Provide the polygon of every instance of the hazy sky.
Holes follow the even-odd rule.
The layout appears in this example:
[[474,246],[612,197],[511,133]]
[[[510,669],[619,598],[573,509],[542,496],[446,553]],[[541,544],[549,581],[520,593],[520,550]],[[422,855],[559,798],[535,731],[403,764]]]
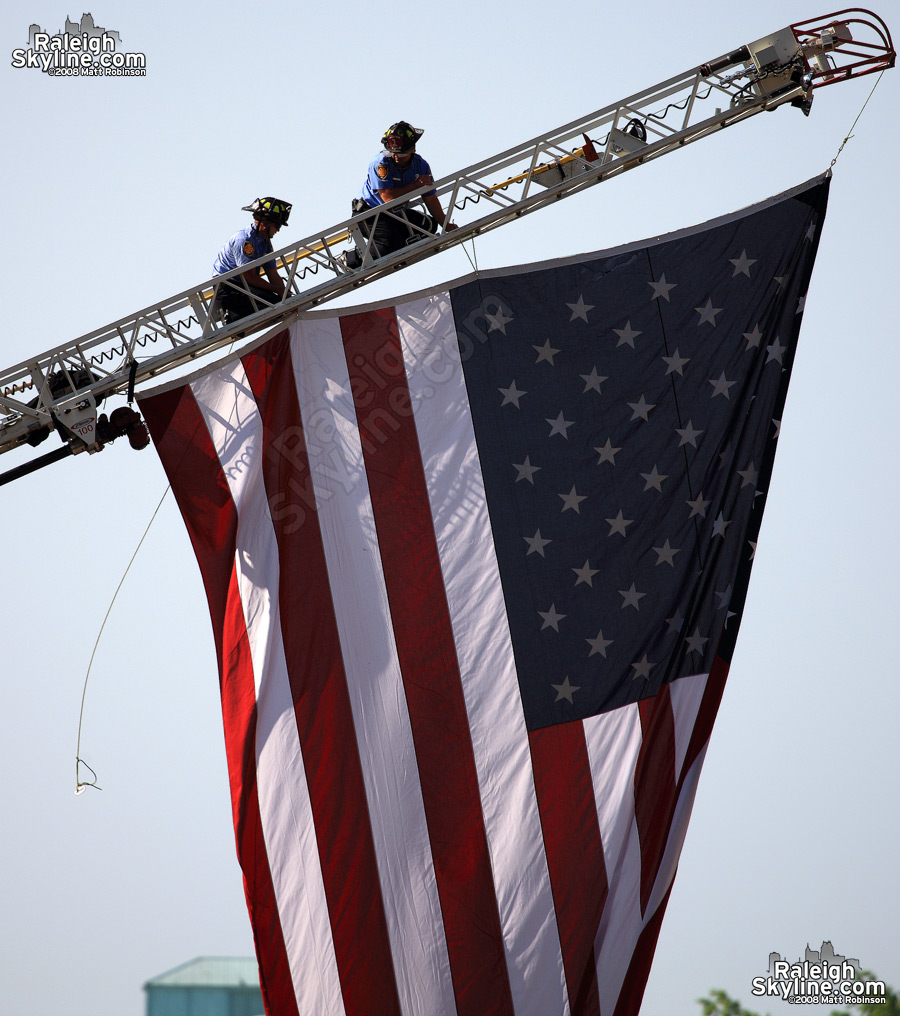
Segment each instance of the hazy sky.
[[[343,219],[386,125],[402,117],[427,130],[419,147],[440,177],[783,27],[829,12],[794,0],[678,5],[654,1],[422,5],[400,20],[359,2],[251,6],[199,2],[167,8],[108,0],[91,11],[97,24],[120,32],[124,50],[147,54],[145,79],[56,79],[6,63],[2,72],[5,241],[0,252],[6,367],[207,279],[217,247],[248,220],[241,206],[266,193],[295,203],[284,243]],[[900,905],[897,729],[898,478],[900,347],[895,316],[899,70],[886,73],[837,163],[742,628],[643,1005],[643,1016],[699,1016],[696,998],[720,986],[755,1010],[786,1016],[788,1006],[751,998],[751,979],[764,973],[771,950],[792,959],[824,939],[899,986],[897,915]],[[75,746],[84,673],[111,597],[167,485],[153,448],[138,454],[119,441],[100,455],[71,458],[3,488],[0,762],[5,794],[0,891],[0,1013],[12,1016],[140,1016],[145,980],[198,955],[252,955],[252,942],[234,846],[212,635],[199,573],[172,496],[166,496],[105,627],[87,690],[81,750],[104,788],[75,797]],[[871,77],[819,90],[809,119],[789,107],[751,120],[477,240],[474,253],[482,269],[602,249],[683,228],[763,199],[826,170],[876,81]],[[27,45],[30,23],[55,33],[82,9],[10,0],[0,13],[5,52]],[[471,271],[458,248],[364,291],[366,301],[445,282]],[[877,12],[900,28],[896,0]],[[4,471],[28,457],[16,451],[0,459]]]

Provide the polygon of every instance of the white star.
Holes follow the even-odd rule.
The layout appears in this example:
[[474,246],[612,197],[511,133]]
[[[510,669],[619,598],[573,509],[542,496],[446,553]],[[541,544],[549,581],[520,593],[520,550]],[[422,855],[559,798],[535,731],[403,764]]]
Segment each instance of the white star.
[[805,236],[806,240],[812,241],[815,236],[816,225],[813,221],[809,226]]
[[727,381],[723,370],[718,379],[709,379],[709,382],[714,388],[711,398],[721,395],[730,400],[729,389],[737,383],[734,381]]
[[706,517],[706,510],[711,502],[702,498],[702,490],[700,494],[694,501],[686,500],[686,504],[692,509],[689,518],[699,515],[704,518]]
[[622,609],[628,606],[632,606],[639,611],[639,599],[644,597],[646,594],[636,590],[634,582],[628,590],[618,590],[619,594],[623,597]]
[[334,380],[329,377],[326,381],[325,397],[331,402],[334,403],[341,401],[343,397],[350,396],[352,402],[352,396],[350,390],[341,386]]
[[614,459],[617,452],[622,449],[619,447],[612,447],[610,439],[607,439],[605,445],[594,449],[600,456],[597,463],[598,465],[608,461],[611,465],[615,465]]
[[680,633],[684,621],[684,617],[680,613],[676,613],[674,616],[666,620],[666,624],[670,631],[677,634]]
[[758,477],[758,471],[755,466],[755,464],[751,462],[747,469],[738,471],[738,475],[742,477],[741,489],[749,484],[755,488]]
[[775,342],[768,346],[767,347],[767,353],[766,364],[773,360],[783,365],[783,355],[787,348],[786,346],[780,344],[779,337],[776,337]]
[[511,464],[518,472],[515,482],[525,479],[533,485],[534,483],[533,477],[535,472],[539,471],[543,467],[538,467],[530,465],[530,456],[526,456],[524,462],[520,464]]
[[714,308],[710,297],[705,306],[695,308],[695,310],[700,316],[698,323],[698,327],[706,322],[714,326],[716,325],[715,318],[717,314],[721,312],[723,308]]
[[683,377],[683,368],[686,363],[689,362],[690,358],[682,358],[679,353],[677,347],[672,357],[661,357],[668,366],[666,372],[666,376],[672,373],[677,373]]
[[628,345],[635,350],[634,339],[643,333],[631,328],[630,320],[626,322],[624,329],[612,329],[620,337],[616,347],[623,345]]
[[581,294],[576,304],[566,303],[572,312],[570,322],[580,318],[587,323],[587,313],[594,308],[592,305],[585,305],[583,298]]
[[798,298],[798,302],[797,307],[795,313],[800,314],[804,313],[806,296],[802,296]]
[[547,418],[546,422],[550,424],[551,428],[549,436],[560,435],[567,439],[567,428],[573,425],[574,421],[568,421],[564,419],[562,410],[555,420]]
[[562,350],[551,346],[549,337],[543,346],[532,346],[539,353],[535,363],[548,362],[551,366],[555,366],[553,357]]
[[716,591],[715,595],[719,601],[719,609],[725,608],[729,604],[732,593],[732,584],[729,584],[727,588],[722,592]]
[[564,619],[567,616],[556,612],[555,604],[552,604],[547,612],[538,611],[539,615],[543,620],[541,630],[548,628],[552,628],[558,632],[559,630],[558,625],[560,620]]
[[680,552],[680,548],[675,548],[671,547],[668,539],[667,539],[662,547],[653,547],[652,550],[658,555],[657,566],[663,563],[668,564],[674,568],[674,555]]
[[670,303],[669,291],[677,286],[677,284],[666,283],[666,277],[663,273],[658,281],[652,281],[648,283],[654,290],[651,300],[662,298]]
[[499,308],[494,314],[485,314],[485,318],[489,323],[488,331],[491,332],[498,329],[502,334],[506,335],[506,325],[511,322],[514,318],[505,316],[502,308]]
[[780,436],[780,429],[782,421],[773,418],[772,422],[775,428],[775,432],[773,437],[776,441]]
[[679,443],[679,448],[690,443],[696,450],[697,446],[696,439],[705,431],[701,430],[696,430],[693,428],[692,421],[689,420],[685,428],[682,429],[676,428],[676,432],[680,435],[681,439]]
[[571,685],[567,676],[562,684],[553,684],[550,686],[557,691],[557,696],[554,702],[558,702],[564,699],[574,704],[573,699],[574,693],[580,690],[580,686],[575,686]]
[[702,653],[705,644],[710,640],[706,637],[699,636],[699,628],[695,628],[695,632],[686,639],[688,653]]
[[640,678],[648,679],[652,665],[648,660],[646,654],[644,654],[641,660],[636,662],[631,665],[635,672],[632,679],[637,680]]
[[773,277],[776,284],[778,288],[782,287],[787,276],[777,276]]
[[633,523],[634,520],[629,520],[624,518],[621,508],[616,517],[604,519],[610,525],[610,530],[607,536],[611,536],[616,532],[626,538],[626,528]]
[[633,414],[630,420],[642,419],[647,423],[649,411],[655,408],[655,404],[648,404],[643,393],[640,398],[639,402],[626,404],[633,410]]
[[564,501],[564,506],[561,512],[571,509],[580,515],[580,504],[587,496],[578,496],[574,484],[568,495],[561,494],[557,495]]
[[507,404],[512,404],[519,409],[519,399],[527,393],[526,391],[521,391],[516,388],[515,380],[513,380],[508,388],[504,389],[502,388],[498,389],[504,397],[502,402],[501,407]]
[[545,557],[544,548],[553,541],[541,537],[540,529],[537,529],[534,537],[522,537],[529,546],[526,556],[535,553],[539,554],[542,558]]
[[743,333],[743,337],[747,340],[747,345],[745,352],[753,348],[759,348],[762,334],[757,323],[752,332],[747,333]]
[[596,367],[593,367],[590,375],[580,375],[585,382],[583,393],[593,390],[601,394],[600,384],[609,378],[606,376],[598,376]]
[[749,546],[751,547],[751,551],[750,555],[749,560],[754,560],[757,546],[757,541],[748,541]]
[[713,527],[712,537],[720,536],[724,538],[725,532],[727,528],[731,524],[731,520],[725,520],[723,513],[721,510],[714,522]]
[[591,647],[589,657],[599,653],[606,659],[606,648],[613,643],[614,640],[604,639],[602,629],[599,629],[598,636],[594,639],[585,639]]
[[745,248],[738,259],[729,259],[734,267],[733,278],[740,274],[745,274],[749,279],[750,275],[749,267],[756,263],[756,259],[748,259]]
[[652,488],[657,490],[661,493],[661,485],[664,480],[668,478],[668,474],[660,474],[655,464],[651,473],[641,473],[640,475],[645,481],[644,493]]
[[589,562],[586,558],[585,564],[580,568],[572,568],[577,577],[575,584],[577,586],[583,582],[592,588],[592,576],[598,573],[598,569],[590,569]]

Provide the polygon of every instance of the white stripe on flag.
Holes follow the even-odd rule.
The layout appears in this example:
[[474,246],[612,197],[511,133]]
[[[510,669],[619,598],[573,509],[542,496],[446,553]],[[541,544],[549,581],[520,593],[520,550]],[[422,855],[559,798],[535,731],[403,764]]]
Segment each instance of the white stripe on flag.
[[640,886],[641,864],[639,836],[635,818],[634,787],[635,768],[642,740],[640,713],[635,703],[583,721],[609,885],[609,892],[595,943],[601,1013],[613,1013],[641,926],[640,907]]
[[407,706],[398,658],[350,384],[338,319],[303,320],[291,328],[291,351],[333,601],[352,708],[394,964],[403,1013],[414,1016],[456,1011],[441,913]]
[[466,704],[515,1011],[536,1016],[569,1012],[563,964],[531,767],[530,747],[524,720],[498,566],[494,550],[480,464],[468,404],[450,302],[446,292],[398,306],[396,312],[443,575]]
[[299,744],[281,635],[278,594],[279,558],[261,474],[263,447],[262,425],[242,366],[239,360],[229,368],[193,383],[192,389],[227,480],[238,515],[235,564],[257,691],[256,764],[260,818],[294,989],[309,1011],[342,1013],[341,994],[302,752]]
[[663,900],[674,878],[692,810],[707,747],[704,747],[688,770],[676,805],[663,860],[659,867],[657,879],[648,901],[647,914],[649,919]]

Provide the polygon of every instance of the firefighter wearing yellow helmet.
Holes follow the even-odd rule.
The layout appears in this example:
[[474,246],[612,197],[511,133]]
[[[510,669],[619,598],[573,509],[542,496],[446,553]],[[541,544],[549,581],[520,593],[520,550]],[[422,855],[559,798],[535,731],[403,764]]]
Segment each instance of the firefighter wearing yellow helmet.
[[[215,275],[221,275],[254,262],[273,252],[272,238],[288,221],[292,205],[274,197],[258,198],[242,210],[251,212],[253,219],[251,225],[237,232],[225,243],[216,256],[213,267]],[[270,259],[227,281],[220,283],[217,289],[216,308],[222,311],[227,323],[232,322],[280,301],[284,294],[284,283],[277,272],[275,259]]]

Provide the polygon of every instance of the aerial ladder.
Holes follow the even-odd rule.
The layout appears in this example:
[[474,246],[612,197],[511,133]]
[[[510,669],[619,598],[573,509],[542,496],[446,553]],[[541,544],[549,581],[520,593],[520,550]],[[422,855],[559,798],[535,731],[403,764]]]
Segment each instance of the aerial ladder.
[[[136,387],[185,366],[245,336],[328,301],[745,120],[761,112],[790,106],[809,114],[816,89],[893,67],[896,55],[887,26],[870,10],[848,9],[792,25],[442,179],[280,249],[275,255],[285,286],[284,298],[254,302],[254,313],[229,324],[215,308],[221,286],[244,287],[245,266],[205,282],[0,372],[0,453],[24,446],[35,448],[54,432],[63,444],[0,475],[0,485],[67,456],[86,451],[93,454],[120,436],[138,449],[150,442],[145,426],[131,406]],[[403,207],[434,188],[457,228],[412,229],[411,242],[403,249],[377,259],[369,239],[380,215],[404,219]],[[124,395],[127,403],[106,414],[99,412],[106,399]],[[344,255],[355,248],[360,267],[348,271]]]

